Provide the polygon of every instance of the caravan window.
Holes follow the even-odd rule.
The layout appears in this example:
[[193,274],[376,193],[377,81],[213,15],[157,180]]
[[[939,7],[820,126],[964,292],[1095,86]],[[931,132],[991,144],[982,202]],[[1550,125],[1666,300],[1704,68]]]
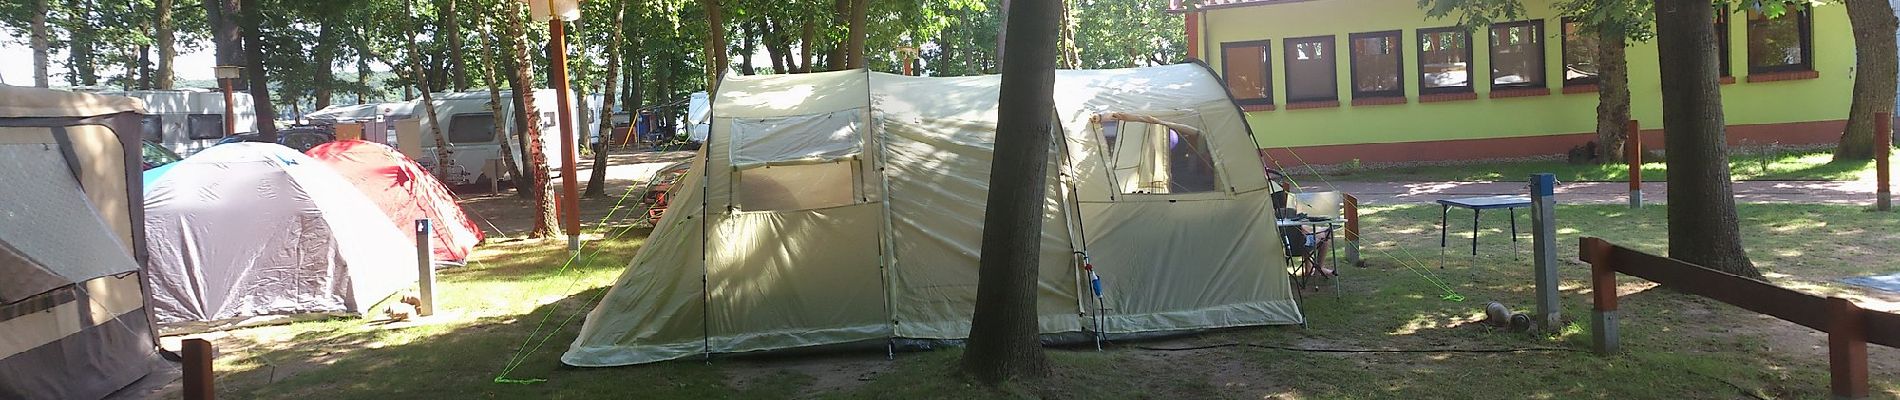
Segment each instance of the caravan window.
[[1187,125],[1175,124],[1161,124],[1133,121],[1107,121],[1099,125],[1103,134],[1107,160],[1113,167],[1111,172],[1122,194],[1175,194],[1209,192],[1216,191],[1220,183],[1208,143],[1203,133]]
[[159,143],[163,143],[163,130],[162,117],[158,115],[148,115],[141,118],[141,139],[148,142]]
[[445,133],[447,141],[451,143],[480,143],[492,141],[494,137],[494,119],[492,113],[469,113],[467,114],[457,114],[452,117]]
[[187,127],[187,137],[192,140],[219,139],[224,137],[225,129],[225,119],[223,115],[209,114],[193,114],[188,116]]

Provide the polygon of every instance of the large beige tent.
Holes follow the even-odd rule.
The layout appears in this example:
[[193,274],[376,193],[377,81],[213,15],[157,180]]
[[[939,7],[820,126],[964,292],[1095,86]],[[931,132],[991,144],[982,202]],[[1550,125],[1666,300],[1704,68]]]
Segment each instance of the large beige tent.
[[139,260],[145,259],[138,156],[142,103],[135,99],[0,85],[0,222],[0,399],[93,399],[103,397],[145,376],[154,363],[157,348],[139,272]]
[[[711,135],[650,239],[590,315],[562,361],[575,366],[610,366],[645,363],[703,354],[741,352],[900,338],[959,339],[967,336],[976,291],[979,248],[997,116],[998,77],[912,78],[860,70],[809,74],[728,77],[720,86],[712,106]],[[1062,139],[1050,154],[1038,306],[1042,333],[1100,332],[1122,334],[1303,322],[1286,276],[1265,177],[1248,127],[1220,81],[1201,64],[1149,68],[1057,72],[1055,101]],[[1100,315],[1081,263],[1084,254],[1102,279],[1106,312]]]

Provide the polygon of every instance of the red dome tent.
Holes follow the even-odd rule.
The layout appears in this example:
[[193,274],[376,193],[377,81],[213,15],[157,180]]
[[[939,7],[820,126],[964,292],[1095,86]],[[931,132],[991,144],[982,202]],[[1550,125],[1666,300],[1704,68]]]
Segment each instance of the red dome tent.
[[358,140],[342,140],[323,144],[308,150],[308,155],[331,166],[380,207],[398,227],[414,236],[414,220],[426,218],[432,220],[431,244],[437,261],[457,263],[464,261],[472,248],[483,240],[483,232],[463,211],[450,191],[427,171],[412,160],[387,145]]

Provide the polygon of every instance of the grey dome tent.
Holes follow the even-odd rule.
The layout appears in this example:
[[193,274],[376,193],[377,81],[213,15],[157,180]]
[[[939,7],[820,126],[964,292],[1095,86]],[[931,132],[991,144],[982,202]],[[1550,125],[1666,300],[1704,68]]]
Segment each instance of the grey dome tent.
[[145,258],[140,195],[139,122],[144,105],[136,99],[0,85],[0,270],[0,399],[94,399],[106,396],[145,376],[153,365],[157,349],[138,266]]

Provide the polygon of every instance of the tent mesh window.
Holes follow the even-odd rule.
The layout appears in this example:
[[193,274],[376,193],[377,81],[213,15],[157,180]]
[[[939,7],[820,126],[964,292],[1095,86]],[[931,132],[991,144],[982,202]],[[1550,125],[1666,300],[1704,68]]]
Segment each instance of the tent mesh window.
[[1190,128],[1179,129],[1165,125],[1133,121],[1106,121],[1101,126],[1105,146],[1109,149],[1107,153],[1117,185],[1123,194],[1176,194],[1212,192],[1221,187],[1208,142],[1203,134]]
[[733,183],[734,206],[743,211],[781,211],[817,209],[855,204],[860,197],[859,156],[862,152],[864,109],[849,109],[829,113],[773,118],[740,118],[731,122],[733,143],[729,149],[732,164],[737,169]]

